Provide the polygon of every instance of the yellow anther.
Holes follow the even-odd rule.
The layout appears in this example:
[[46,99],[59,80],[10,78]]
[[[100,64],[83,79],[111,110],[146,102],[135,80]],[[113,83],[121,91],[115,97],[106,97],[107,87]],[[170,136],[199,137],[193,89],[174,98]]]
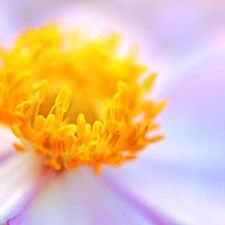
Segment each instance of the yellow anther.
[[29,123],[29,117],[24,114],[24,113],[17,111],[15,111],[15,115],[22,123],[27,124]]
[[102,147],[104,146],[102,145],[104,145],[106,140],[107,140],[109,132],[108,130],[105,130],[100,136],[99,146]]
[[93,132],[93,134],[97,137],[99,137],[101,135],[103,127],[102,123],[99,121],[95,121],[92,128]]
[[104,116],[103,114],[104,121],[108,121],[110,117],[112,108],[113,107],[109,104],[110,105],[107,105],[104,111]]
[[133,143],[134,141],[135,136],[138,136],[136,135],[137,133],[137,129],[136,125],[133,125],[133,126],[126,140],[126,144],[129,145]]
[[65,147],[69,150],[68,155],[71,151],[72,147],[74,144],[75,142],[76,144],[76,137],[73,133],[73,132],[69,133],[68,133],[64,140],[65,140]]
[[55,123],[56,125],[55,115],[53,114],[49,114],[46,120],[45,129],[49,131],[53,131],[54,133]]
[[66,112],[68,109],[70,105],[72,98],[73,94],[72,90],[68,90],[70,91],[67,91],[67,93],[64,100],[63,99],[62,108],[62,112]]
[[55,105],[58,106],[56,105],[61,105],[66,97],[67,95],[67,93],[69,89],[68,85],[66,85],[62,87],[59,92],[55,101]]
[[17,138],[22,138],[23,136],[23,134],[19,126],[19,124],[12,124],[11,128],[13,132]]
[[79,114],[77,121],[77,125],[78,129],[77,131],[77,135],[80,136],[84,133],[86,121],[84,115],[83,114]]
[[37,132],[42,131],[44,129],[46,121],[44,117],[41,115],[39,115],[36,119],[34,126],[36,131]]
[[143,91],[150,90],[151,89],[154,82],[157,76],[157,74],[155,73],[151,73],[153,74],[150,74],[144,82],[143,85]]
[[60,106],[56,106],[55,110],[55,114],[57,123],[61,123],[63,119],[63,115],[62,108]]
[[15,109],[17,111],[23,111],[24,107],[23,109],[23,104],[18,104]]
[[160,141],[163,139],[164,139],[164,135],[157,135],[155,136],[154,136],[148,139],[148,142],[152,143]]
[[24,148],[26,147],[18,143],[13,143],[13,147],[18,151],[21,152],[25,152],[26,149]]
[[48,81],[45,80],[45,81],[40,89],[40,92],[38,100],[39,104],[44,102],[46,98],[48,85]]
[[33,95],[38,91],[45,85],[46,85],[47,81],[48,80],[42,80],[42,81],[34,85],[30,91],[30,92],[31,97]]
[[70,125],[59,128],[58,133],[58,135],[63,137],[67,135],[68,134],[75,134],[77,131],[77,126],[74,124],[68,124]]
[[96,144],[94,143],[90,143],[90,144],[87,149],[87,152],[90,153],[90,154],[94,152],[96,148]]
[[151,113],[151,117],[153,118],[160,112],[164,109],[167,103],[165,100],[160,101],[157,105],[156,103],[156,105],[153,109]]
[[108,143],[108,147],[114,147],[117,142],[119,139],[120,135],[119,131],[118,131],[114,133],[112,137]]
[[31,101],[25,101],[22,103],[23,109],[23,111],[26,113],[31,107]]
[[[124,54],[120,55],[120,46],[121,38],[115,34],[92,39],[78,30],[67,35],[63,34],[57,26],[48,25],[38,29],[29,29],[19,36],[11,50],[0,49],[0,122],[10,126],[16,136],[35,148],[34,152],[38,155],[42,155],[46,165],[58,170],[65,168],[71,170],[82,164],[92,166],[96,174],[100,173],[103,164],[117,166],[129,160],[135,159],[139,150],[144,149],[146,145],[161,140],[164,136],[160,134],[151,135],[151,131],[158,129],[159,125],[154,120],[155,116],[165,107],[166,101],[157,102],[145,98],[156,77],[155,73],[150,74],[140,85],[140,76],[147,69],[146,65],[137,63],[135,51],[131,50]],[[16,151],[24,151],[23,147],[18,144],[14,144]]]
[[144,137],[146,134],[148,130],[148,126],[145,126],[143,130],[137,135],[136,139],[140,139]]
[[91,137],[91,125],[89,124],[85,124],[85,127],[83,136],[84,140],[83,138],[83,143],[86,145],[88,145]]

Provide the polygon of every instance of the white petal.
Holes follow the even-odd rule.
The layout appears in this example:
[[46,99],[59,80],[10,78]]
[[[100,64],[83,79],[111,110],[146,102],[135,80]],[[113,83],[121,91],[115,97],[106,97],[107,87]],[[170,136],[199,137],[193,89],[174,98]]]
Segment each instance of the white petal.
[[155,224],[153,220],[151,220],[149,212],[142,206],[136,204],[129,198],[125,197],[112,186],[108,186],[101,177],[95,176],[91,170],[81,167],[72,172],[65,171],[65,173],[61,173],[37,198],[19,215],[9,222],[10,225],[22,224],[25,225],[33,225],[37,224],[42,225],[52,224],[56,225],[69,224],[96,225],[102,224],[113,225],[136,225],[138,224],[145,225]]
[[18,214],[21,210],[28,202],[39,190],[47,180],[48,174],[43,168],[43,164],[40,163],[37,157],[34,157],[28,153],[24,153],[24,154],[16,152],[12,147],[12,141],[17,139],[12,137],[8,132],[4,132],[0,131],[1,146],[0,161],[0,224],[13,217]]
[[164,97],[168,98],[168,107],[159,119],[166,134],[166,139],[160,143],[149,147],[141,156],[140,159],[117,170],[107,169],[105,174],[110,180],[115,182],[147,202],[146,204],[153,205],[163,214],[168,216],[175,220],[180,224],[195,224],[214,225],[223,224],[225,220],[224,208],[225,204],[225,196],[224,192],[225,180],[225,166],[224,162],[225,154],[225,62],[225,53],[217,51],[217,53],[208,57],[197,65],[189,69],[163,93]]
[[[216,51],[202,61],[196,63],[196,65],[186,70],[176,81],[172,82],[162,95],[163,96],[168,99],[168,107],[159,119],[162,124],[166,137],[165,145],[168,144],[175,149],[172,150],[163,150],[162,154],[158,154],[161,160],[175,160],[176,162],[189,163],[200,166],[209,166],[212,168],[224,167],[225,147],[224,131],[225,125],[225,66],[224,62],[225,54],[225,48],[220,51]],[[162,148],[159,144],[156,148]]]

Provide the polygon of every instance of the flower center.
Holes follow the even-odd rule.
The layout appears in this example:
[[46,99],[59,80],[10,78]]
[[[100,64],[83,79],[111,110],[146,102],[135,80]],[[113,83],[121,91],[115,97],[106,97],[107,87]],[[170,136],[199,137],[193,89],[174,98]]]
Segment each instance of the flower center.
[[[162,139],[164,135],[149,136],[150,132],[158,128],[158,124],[153,122],[154,118],[165,107],[165,101],[157,102],[147,99],[146,95],[149,91],[155,78],[155,74],[151,74],[144,82],[138,84],[138,79],[145,70],[147,66],[136,63],[134,51],[129,52],[123,56],[119,54],[120,39],[118,35],[112,34],[96,38],[91,38],[79,31],[75,30],[66,34],[61,32],[56,26],[48,25],[42,28],[27,30],[17,39],[13,48],[8,51],[3,49],[0,50],[0,59],[1,63],[0,76],[0,119],[2,123],[9,125],[16,136],[26,145],[33,146],[37,155],[45,155],[45,164],[58,170],[65,168],[70,170],[81,164],[92,165],[98,174],[103,164],[114,165],[119,165],[128,160],[134,159],[139,151],[149,144]],[[20,145],[14,144],[15,148],[20,151],[24,149]],[[137,121],[137,117],[142,118]]]

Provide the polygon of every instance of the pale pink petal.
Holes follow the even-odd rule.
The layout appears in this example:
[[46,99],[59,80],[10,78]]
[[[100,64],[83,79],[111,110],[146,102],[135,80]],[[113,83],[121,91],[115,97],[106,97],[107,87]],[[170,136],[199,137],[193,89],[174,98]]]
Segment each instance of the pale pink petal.
[[101,177],[95,176],[91,170],[84,167],[81,167],[72,172],[59,173],[56,179],[52,181],[46,189],[23,211],[13,219],[9,221],[9,225],[33,225],[37,224],[42,225],[55,224],[53,225],[70,224],[95,225],[103,224],[112,225],[138,225],[136,224],[147,225],[155,224],[162,225],[169,225],[169,223],[165,223],[152,212],[144,206],[136,202],[125,194],[119,193],[116,189],[105,182]]
[[[35,158],[28,153],[19,153],[12,149],[12,147],[6,146],[2,145],[8,148],[8,152],[11,152],[5,154],[5,157],[2,157],[0,163],[0,224],[5,222],[19,213],[25,206],[35,195],[44,184],[49,176],[49,171],[45,170],[43,166],[35,156]],[[7,138],[1,137],[1,141],[7,141]],[[11,153],[13,151],[16,153]]]
[[225,53],[222,49],[214,54],[197,63],[194,67],[190,68],[168,87],[162,95],[167,98],[169,102],[168,107],[159,119],[167,138],[162,142],[149,147],[135,162],[126,165],[119,169],[113,169],[105,168],[105,176],[112,181],[119,185],[132,194],[137,196],[147,204],[154,205],[159,212],[172,218],[179,224],[193,224],[216,225],[224,224],[225,218],[224,210],[225,202],[225,166],[224,162],[225,154],[225,62]]

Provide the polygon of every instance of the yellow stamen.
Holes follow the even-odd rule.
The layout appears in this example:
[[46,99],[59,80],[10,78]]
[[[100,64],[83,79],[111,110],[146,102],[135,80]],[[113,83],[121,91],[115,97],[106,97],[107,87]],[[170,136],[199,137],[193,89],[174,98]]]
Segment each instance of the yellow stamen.
[[[93,167],[96,174],[100,173],[102,164],[115,165],[120,165],[126,161],[135,159],[138,152],[148,145],[162,139],[164,135],[158,134],[154,136],[149,135],[152,130],[158,129],[159,125],[152,121],[165,106],[165,100],[157,102],[148,100],[146,96],[151,88],[156,77],[155,73],[150,74],[144,82],[138,83],[139,78],[146,69],[146,65],[136,63],[136,51],[128,51],[127,55],[119,55],[120,39],[118,35],[112,34],[96,38],[85,37],[77,30],[64,35],[59,28],[53,25],[48,25],[41,28],[28,30],[18,37],[12,49],[8,50],[1,49],[0,56],[1,67],[0,72],[0,122],[10,126],[15,135],[25,143],[33,143],[35,154],[45,156],[45,164],[57,170],[64,168],[70,170],[81,164],[85,164]],[[13,145],[19,151],[24,151],[25,148],[18,144]]]
[[18,151],[21,152],[25,152],[26,149],[24,148],[26,147],[18,143],[13,143],[13,147]]

